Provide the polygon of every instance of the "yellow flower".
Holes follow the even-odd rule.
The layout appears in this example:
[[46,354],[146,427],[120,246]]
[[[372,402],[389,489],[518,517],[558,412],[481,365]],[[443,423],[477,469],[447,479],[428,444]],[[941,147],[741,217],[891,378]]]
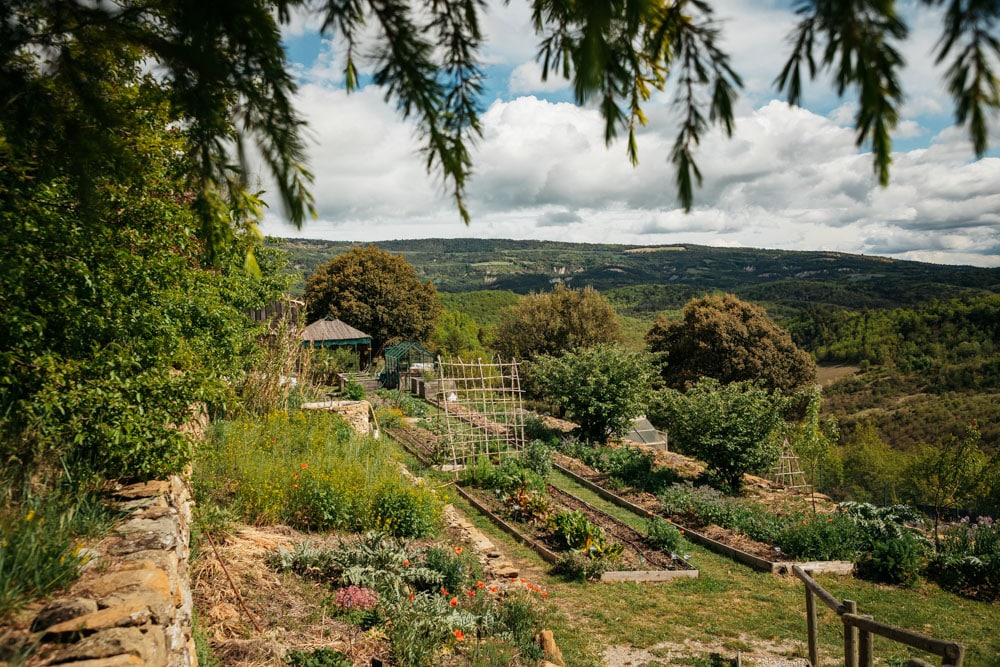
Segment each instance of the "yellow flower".
[[31,522],[35,515],[35,511],[36,510],[33,509],[29,510],[25,518],[25,522]]

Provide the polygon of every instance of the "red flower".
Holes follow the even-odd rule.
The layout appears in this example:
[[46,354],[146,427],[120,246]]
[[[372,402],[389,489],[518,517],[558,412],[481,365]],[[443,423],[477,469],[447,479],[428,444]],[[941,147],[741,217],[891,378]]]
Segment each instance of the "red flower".
[[477,581],[476,586],[477,588],[481,589],[484,587],[484,583],[481,581]]
[[455,553],[460,555],[463,551],[463,548],[460,546],[455,546],[454,549]]
[[460,642],[464,641],[465,637],[464,633],[461,629],[457,629],[453,631],[456,641]]
[[409,602],[411,602],[411,604],[414,600],[414,593],[411,592],[409,595]]
[[497,586],[490,586],[489,589],[490,592],[495,593],[496,593],[498,589]]
[[473,589],[468,591],[467,590],[466,595],[469,597],[475,597],[477,593],[477,590]]
[[308,464],[306,463],[302,463],[300,467],[302,468],[300,469],[304,469],[308,468]]
[[543,591],[542,594],[541,592],[542,597],[548,597],[548,593]]
[[443,586],[440,590],[440,591],[443,596],[447,596],[448,594],[448,592]]
[[451,598],[450,603],[450,604],[452,607],[456,607],[458,605],[458,601],[457,598]]
[[402,563],[403,566],[409,566],[410,564],[411,563],[407,560],[403,560]]

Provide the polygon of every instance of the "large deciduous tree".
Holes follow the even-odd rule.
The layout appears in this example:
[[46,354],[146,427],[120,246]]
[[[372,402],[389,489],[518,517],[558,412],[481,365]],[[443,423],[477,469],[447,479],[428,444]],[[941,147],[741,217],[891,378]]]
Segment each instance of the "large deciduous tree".
[[413,266],[402,256],[386,252],[373,245],[357,247],[330,260],[307,279],[305,296],[309,321],[331,315],[371,335],[373,348],[377,351],[394,338],[427,342],[435,329],[435,324],[441,309],[434,284],[420,280]]
[[813,382],[816,376],[815,362],[809,354],[796,346],[787,331],[774,323],[763,308],[745,302],[730,294],[705,296],[691,301],[685,306],[683,320],[671,321],[661,316],[647,333],[646,340],[652,353],[661,354],[664,362],[661,374],[668,388],[685,389],[704,377],[714,378],[723,384],[740,381],[758,381],[770,389],[791,390]]
[[621,338],[621,329],[617,314],[609,301],[591,287],[575,290],[560,285],[552,292],[532,294],[522,298],[518,303],[504,310],[494,332],[492,345],[501,356],[529,361],[542,354],[553,355],[597,345],[618,342]]
[[650,419],[660,427],[665,428],[677,449],[704,461],[715,475],[735,493],[741,488],[744,473],[765,472],[778,461],[782,451],[781,427],[783,423],[782,415],[787,403],[781,395],[770,392],[751,382],[736,382],[724,385],[711,378],[705,378],[685,392],[666,388],[658,396],[650,410]]
[[631,423],[631,419],[644,413],[652,394],[655,372],[647,354],[630,352],[616,344],[600,344],[595,346],[555,356],[541,355],[530,366],[530,372],[542,395],[557,406],[567,409],[571,418],[578,423],[582,437],[595,442],[606,442],[609,438],[625,435]]

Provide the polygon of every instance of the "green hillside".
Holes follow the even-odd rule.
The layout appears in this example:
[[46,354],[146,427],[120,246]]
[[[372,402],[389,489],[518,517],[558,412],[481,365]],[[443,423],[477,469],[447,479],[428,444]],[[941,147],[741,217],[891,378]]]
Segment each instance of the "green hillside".
[[[688,300],[710,291],[726,291],[765,307],[774,319],[790,330],[797,343],[823,363],[857,364],[865,371],[842,380],[827,390],[827,409],[840,419],[848,435],[858,422],[874,423],[887,442],[904,449],[921,442],[934,443],[977,420],[983,433],[983,444],[990,449],[1000,447],[1000,276],[1000,269],[940,265],[840,253],[709,247],[686,244],[651,246],[478,239],[428,239],[378,242],[379,248],[405,256],[421,277],[436,284],[445,307],[468,313],[482,328],[494,325],[501,309],[514,302],[519,294],[549,290],[559,282],[575,288],[593,286],[610,299],[622,317],[628,344],[641,347],[644,333],[660,313],[675,318]],[[304,289],[304,278],[322,263],[358,244],[315,240],[270,239],[268,243],[286,251]]]

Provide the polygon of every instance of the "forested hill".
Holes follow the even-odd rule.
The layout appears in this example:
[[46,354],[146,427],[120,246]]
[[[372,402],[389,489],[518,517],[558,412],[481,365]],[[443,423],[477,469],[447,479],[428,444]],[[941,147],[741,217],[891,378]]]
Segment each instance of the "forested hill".
[[[549,290],[559,281],[574,287],[593,286],[609,298],[621,316],[629,344],[639,347],[658,313],[678,318],[685,302],[708,291],[726,291],[765,307],[774,319],[790,330],[796,342],[823,363],[855,365],[866,370],[827,389],[825,409],[839,418],[844,436],[863,421],[875,425],[885,440],[904,450],[921,442],[936,442],[978,421],[986,450],[1000,449],[1000,269],[939,265],[829,252],[806,252],[676,245],[647,247],[512,240],[432,239],[377,243],[384,250],[403,254],[423,278],[434,281],[447,308],[464,312],[487,330],[495,324],[500,311],[520,294]],[[319,265],[356,244],[323,241],[271,240],[271,244],[288,251],[295,271],[304,279]]]
[[[735,293],[745,299],[769,304],[786,316],[801,308],[825,305],[851,309],[882,308],[916,304],[931,300],[1000,292],[1000,269],[940,265],[840,253],[709,247],[687,244],[655,246],[638,246],[531,241],[463,239],[427,239],[378,242],[380,249],[403,254],[423,278],[430,279],[441,292],[508,290],[519,294],[550,289],[558,281],[573,287],[591,286],[609,295],[623,313],[645,314],[679,308],[690,298],[707,290],[722,290]],[[269,242],[288,251],[296,271],[307,277],[319,264],[357,244],[315,240],[273,239]]]

